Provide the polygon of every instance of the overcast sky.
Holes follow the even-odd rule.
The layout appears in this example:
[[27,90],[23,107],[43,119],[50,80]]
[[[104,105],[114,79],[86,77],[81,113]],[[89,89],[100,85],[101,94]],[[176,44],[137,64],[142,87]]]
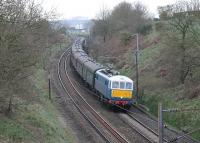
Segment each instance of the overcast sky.
[[132,3],[139,1],[143,3],[148,8],[149,12],[155,16],[159,15],[157,13],[157,7],[169,4],[173,4],[176,0],[39,0],[37,1],[42,1],[42,4],[45,10],[48,10],[52,8],[56,9],[56,12],[60,14],[61,18],[68,19],[74,17],[81,16],[90,18],[94,18],[103,6],[108,8],[111,9],[115,6],[121,2],[126,1]]

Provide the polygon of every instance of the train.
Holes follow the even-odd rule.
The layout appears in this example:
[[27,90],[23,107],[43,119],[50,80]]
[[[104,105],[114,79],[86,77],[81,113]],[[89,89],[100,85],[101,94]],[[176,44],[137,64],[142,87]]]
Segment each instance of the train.
[[86,44],[86,39],[83,37],[79,37],[77,38],[76,38],[71,48],[71,53],[70,58],[71,64],[82,79],[88,86],[89,87],[96,92],[99,97],[100,100],[106,103],[108,103],[108,105],[124,107],[129,109],[136,101],[136,97],[134,93],[134,84],[133,80],[126,76],[121,75],[117,72],[113,70],[108,68],[97,62],[90,57],[88,55],[85,51],[84,49]]

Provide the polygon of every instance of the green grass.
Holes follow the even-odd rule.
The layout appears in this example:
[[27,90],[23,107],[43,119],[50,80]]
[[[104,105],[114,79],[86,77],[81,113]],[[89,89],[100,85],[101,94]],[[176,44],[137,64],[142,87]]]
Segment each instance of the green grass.
[[[155,46],[151,47],[145,49],[141,51],[140,62],[140,67],[142,68],[149,64],[150,69],[148,72],[148,70],[143,73],[140,77],[140,87],[145,89],[145,93],[141,102],[149,108],[151,113],[157,116],[158,108],[158,102],[162,102],[165,109],[172,108],[200,108],[200,99],[198,98],[193,99],[193,100],[185,98],[185,89],[187,89],[188,88],[181,85],[175,87],[171,87],[169,82],[164,78],[158,76],[158,72],[159,66],[157,65],[158,57],[161,55],[162,45],[163,44],[159,43]],[[172,126],[179,130],[183,130],[190,131],[200,127],[200,112],[178,112],[174,113],[164,113],[164,121],[171,126]],[[193,137],[199,140],[200,140],[200,133],[196,131],[196,133],[190,135]]]
[[[44,72],[41,70],[39,70],[35,79],[36,86],[37,90],[41,92],[40,101],[44,102],[43,103],[42,105],[38,104],[30,105],[28,109],[28,113],[26,116],[26,120],[32,124],[33,125],[38,127],[42,129],[44,134],[44,138],[45,142],[69,142],[73,142],[73,140],[72,136],[65,131],[66,129],[62,127],[62,126],[58,121],[58,120],[57,116],[59,115],[51,101],[48,98],[48,89],[46,88],[48,83],[43,79],[43,81],[41,77],[44,77]],[[43,87],[43,88],[40,87],[44,86]]]
[[[37,69],[34,74],[30,79],[33,87],[31,88],[33,95],[29,95],[25,98],[20,97],[16,100],[21,104],[16,104],[15,108],[14,108],[12,113],[8,116],[0,115],[0,142],[19,142],[36,143],[40,142],[49,143],[68,143],[75,142],[71,131],[68,127],[64,127],[60,122],[58,118],[60,114],[57,110],[53,101],[50,101],[48,97],[48,83],[47,76],[45,71],[41,69]],[[52,58],[59,50],[60,52],[60,47],[56,46],[51,49],[53,51]]]
[[[200,109],[200,98],[194,98],[193,100],[186,98],[186,90],[187,88],[182,85],[173,87],[171,86],[169,81],[159,76],[159,68],[163,67],[157,63],[159,59],[162,54],[161,52],[163,48],[162,43],[160,42],[157,44],[151,46],[140,51],[139,58],[139,66],[140,70],[144,68],[144,72],[140,74],[139,81],[140,86],[140,90],[144,90],[144,94],[142,100],[139,100],[138,102],[147,106],[149,110],[153,115],[157,116],[158,112],[158,102],[162,102],[165,109],[174,108],[196,108]],[[196,112],[184,112],[168,113],[164,113],[164,119],[165,123],[179,130],[191,131],[195,129],[200,128],[200,112],[198,111]],[[129,52],[125,54],[124,58],[127,62],[129,66],[126,68],[119,69],[121,73],[134,79],[135,75],[135,68],[129,65],[134,65],[133,53]],[[156,35],[156,33],[153,33],[144,38],[145,41],[151,41]],[[196,132],[190,135],[200,141],[200,132]],[[199,72],[194,74],[196,78]]]
[[144,49],[140,51],[139,58],[139,64],[142,68],[143,67],[148,64],[150,64],[160,55],[160,51],[162,47],[161,46],[160,44],[156,44],[158,45],[154,45],[150,47]]
[[0,132],[1,136],[3,136],[7,138],[9,138],[9,140],[13,142],[13,141],[17,141],[20,142],[26,138],[30,137],[30,133],[27,131],[26,130],[21,124],[14,121],[10,119],[4,118],[5,119],[1,119],[0,122]]
[[[71,134],[65,131],[69,130],[65,128],[59,123],[57,116],[59,115],[57,110],[55,109],[54,105],[48,98],[48,83],[45,77],[46,77],[45,73],[43,70],[39,69],[36,73],[33,80],[36,90],[39,91],[40,94],[39,98],[42,103],[43,104],[34,104],[29,106],[27,115],[25,115],[27,121],[31,123],[33,125],[38,127],[42,129],[44,136],[45,143],[46,142],[53,142],[51,143],[58,142],[73,142],[73,138]],[[58,52],[60,50],[52,48],[54,49],[52,50],[54,54]]]
[[120,74],[124,75],[128,77],[130,77],[133,73],[134,71],[130,69],[127,69],[123,68],[119,70]]
[[[172,89],[166,89],[157,91],[146,91],[145,95],[140,103],[141,103],[147,106],[150,110],[150,112],[156,116],[157,116],[158,108],[158,103],[160,102],[164,103],[163,104],[164,109],[178,108],[179,109],[189,109],[200,108],[200,99],[196,99],[192,100],[187,99],[181,100],[177,100],[177,97],[180,96],[181,92],[179,89],[174,88]],[[173,113],[169,112],[164,112],[164,119],[165,123],[178,129],[178,130],[182,130],[191,131],[200,127],[200,115],[199,111],[193,112],[177,112]],[[199,140],[200,140],[200,133],[198,132],[195,133],[190,135],[193,137]]]

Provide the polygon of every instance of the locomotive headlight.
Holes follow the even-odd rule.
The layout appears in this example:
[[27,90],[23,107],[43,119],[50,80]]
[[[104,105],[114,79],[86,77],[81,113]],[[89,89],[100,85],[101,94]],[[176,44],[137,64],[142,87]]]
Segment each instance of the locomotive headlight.
[[123,98],[122,96],[121,99]]

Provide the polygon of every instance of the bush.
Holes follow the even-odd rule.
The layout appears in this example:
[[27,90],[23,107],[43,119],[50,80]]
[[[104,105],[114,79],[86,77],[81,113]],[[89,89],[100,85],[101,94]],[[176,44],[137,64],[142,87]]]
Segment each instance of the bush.
[[121,36],[121,42],[125,45],[127,45],[129,42],[131,38],[131,33],[125,32],[126,33],[122,33]]
[[163,23],[159,21],[155,23],[155,30],[157,31],[161,31],[163,27]]
[[152,30],[152,24],[145,24],[147,25],[142,25],[138,26],[137,31],[137,33],[139,33],[143,35],[145,35],[149,34]]

